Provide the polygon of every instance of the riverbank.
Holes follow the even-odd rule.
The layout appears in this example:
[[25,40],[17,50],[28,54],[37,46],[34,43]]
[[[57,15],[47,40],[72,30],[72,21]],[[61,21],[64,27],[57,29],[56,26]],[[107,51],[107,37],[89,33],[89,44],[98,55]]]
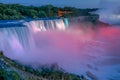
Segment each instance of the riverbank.
[[12,80],[86,80],[84,76],[80,76],[65,72],[59,68],[57,64],[53,64],[51,67],[45,66],[40,69],[36,69],[29,66],[23,66],[23,65],[19,63],[4,56],[4,55],[1,51],[0,54],[0,79],[5,80],[11,79]]

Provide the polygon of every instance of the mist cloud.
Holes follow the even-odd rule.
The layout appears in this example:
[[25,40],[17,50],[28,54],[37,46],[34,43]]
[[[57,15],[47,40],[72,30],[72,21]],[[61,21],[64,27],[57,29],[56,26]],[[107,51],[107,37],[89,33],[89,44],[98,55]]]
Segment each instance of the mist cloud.
[[100,20],[107,23],[112,24],[120,24],[119,22],[120,20],[120,8],[119,10],[120,6],[120,0],[100,0],[99,6],[100,10],[97,12],[100,16]]

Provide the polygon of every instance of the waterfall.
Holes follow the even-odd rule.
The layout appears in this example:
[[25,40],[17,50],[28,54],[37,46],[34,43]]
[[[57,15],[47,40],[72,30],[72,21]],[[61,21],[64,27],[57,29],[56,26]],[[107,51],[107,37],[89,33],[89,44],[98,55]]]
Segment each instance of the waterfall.
[[[17,60],[21,62],[29,65],[36,66],[42,64],[47,64],[58,63],[59,66],[68,72],[77,74],[81,74],[85,75],[89,74],[95,76],[100,80],[105,80],[109,79],[118,80],[120,79],[119,75],[120,61],[120,41],[120,28],[113,26],[115,27],[100,28],[92,30],[90,29],[86,30],[82,29],[75,29],[75,25],[71,26],[70,18],[69,20],[69,24],[67,19],[41,19],[41,20],[21,21],[14,21],[0,22],[0,50],[3,50],[4,54],[8,57],[14,60]],[[75,19],[73,20],[74,24],[78,22],[79,25],[79,23],[80,22]],[[69,27],[69,30],[64,30]],[[107,76],[103,76],[104,73]],[[70,27],[69,25],[70,22]]]
[[[34,30],[37,31],[41,31],[54,30],[64,30],[68,27],[68,23],[66,27],[66,25],[63,19],[47,19],[45,20],[35,20],[27,22],[24,24],[30,27]],[[66,20],[67,22],[67,19]]]
[[12,48],[12,44],[10,43],[15,43],[13,42],[17,41],[16,44],[17,44],[16,47],[18,47],[18,45],[25,48],[29,48],[31,43],[30,39],[31,40],[33,38],[30,38],[34,36],[31,36],[32,32],[42,31],[53,30],[65,30],[66,28],[65,23],[64,25],[64,20],[62,19],[42,19],[44,20],[40,20],[24,21],[1,21],[0,24],[0,38],[1,36],[0,41],[0,50],[6,50],[6,48],[8,49]]
[[[10,43],[13,43],[17,40],[16,44],[17,42],[20,46],[21,44],[21,47],[29,47],[27,46],[28,44],[29,31],[27,27],[12,27],[10,28],[0,28],[0,37],[1,35],[0,42],[0,48],[3,50],[5,50],[5,48],[9,48],[8,49],[12,47],[12,44]],[[17,44],[16,47],[18,47]]]

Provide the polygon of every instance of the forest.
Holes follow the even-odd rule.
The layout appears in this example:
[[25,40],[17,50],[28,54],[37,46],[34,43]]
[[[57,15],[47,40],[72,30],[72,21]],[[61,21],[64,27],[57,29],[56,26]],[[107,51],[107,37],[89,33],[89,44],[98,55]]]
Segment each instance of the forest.
[[[99,10],[97,8],[89,9],[90,8],[86,9],[81,9],[73,7],[62,7],[64,8],[60,7],[56,7],[52,5],[36,6],[28,6],[17,4],[6,4],[0,3],[0,20],[12,20],[27,19],[32,19],[45,18],[49,18],[64,17],[71,17],[86,16],[99,16],[96,14],[91,13],[93,14],[90,13],[95,11]],[[68,14],[63,14],[62,16],[58,16],[58,12],[61,11],[72,12]]]

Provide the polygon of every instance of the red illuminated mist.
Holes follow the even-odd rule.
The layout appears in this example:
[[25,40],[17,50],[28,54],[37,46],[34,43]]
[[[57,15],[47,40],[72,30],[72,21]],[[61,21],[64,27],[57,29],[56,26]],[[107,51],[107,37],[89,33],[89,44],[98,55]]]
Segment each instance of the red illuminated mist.
[[33,66],[37,66],[43,64],[48,64],[57,63],[60,67],[69,72],[77,74],[82,74],[86,75],[86,71],[87,73],[88,71],[94,74],[99,78],[102,80],[104,80],[107,78],[105,77],[115,76],[119,76],[118,72],[116,71],[119,69],[120,65],[120,28],[118,27],[103,27],[105,28],[101,28],[94,30],[88,30],[88,32],[85,31],[81,29],[77,30],[72,29],[68,29],[64,31],[45,31],[41,32],[37,31],[31,31],[31,37],[29,37],[29,41],[30,41],[28,49],[23,47],[19,42],[14,36],[8,40],[11,45],[11,49],[9,49],[5,50],[5,54],[9,57],[13,59],[17,60],[25,64],[28,64]]

